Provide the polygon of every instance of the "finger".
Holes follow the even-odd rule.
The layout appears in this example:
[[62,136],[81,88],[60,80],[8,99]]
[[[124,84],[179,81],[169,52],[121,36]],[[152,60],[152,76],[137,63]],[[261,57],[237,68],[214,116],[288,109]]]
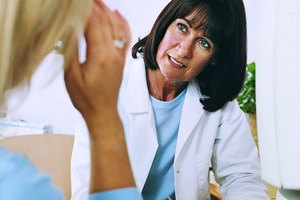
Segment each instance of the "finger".
[[76,47],[75,54],[73,59],[69,66],[66,67],[64,73],[64,77],[66,86],[69,92],[70,89],[71,91],[71,86],[75,86],[71,84],[80,84],[82,79],[81,66],[80,68],[79,60],[78,49],[76,45]]
[[87,62],[92,60],[88,58],[98,59],[97,58],[101,59],[101,54],[105,53],[105,48],[109,51],[108,47],[113,45],[112,44],[113,39],[112,34],[113,34],[111,26],[112,26],[109,18],[107,12],[104,11],[106,8],[102,6],[102,7],[94,5],[92,13],[86,29],[85,34],[87,45]]
[[118,16],[116,11],[114,11],[112,17],[111,17],[113,33],[113,38],[116,39],[124,39],[124,35],[125,35],[124,31],[125,31],[122,24],[120,19],[119,16]]
[[128,37],[130,35],[129,26],[127,22],[123,16],[117,10],[113,11],[104,4],[102,0],[96,0],[96,3],[102,11],[103,13],[104,11],[109,18],[112,31],[112,35],[113,39],[122,39],[128,41],[132,38]]
[[[111,28],[115,26],[115,21],[113,20],[114,18],[112,10],[108,7],[106,6],[102,0],[95,0],[94,3],[95,1],[95,6],[94,6],[97,13],[99,13],[104,20],[106,20],[106,23],[104,24],[108,24]],[[113,39],[113,34],[111,34],[111,35]],[[114,33],[113,30],[112,28],[112,33]]]
[[127,42],[126,45],[125,49],[127,49],[131,41],[131,33],[129,25],[127,21],[121,14],[118,10],[114,10],[116,11],[114,12],[116,17],[117,17],[119,26],[120,27],[118,28],[123,30],[123,36],[122,36],[125,41]]

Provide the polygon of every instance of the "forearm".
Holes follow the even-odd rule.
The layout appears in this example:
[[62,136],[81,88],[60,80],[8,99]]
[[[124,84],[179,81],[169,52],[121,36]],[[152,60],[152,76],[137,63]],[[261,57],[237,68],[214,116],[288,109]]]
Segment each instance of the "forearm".
[[[86,61],[82,63],[79,62],[78,55],[74,57],[73,62],[65,69],[65,77],[66,87],[75,108],[81,113],[85,120],[90,134],[91,156],[91,174],[90,193],[125,187],[131,187],[135,185],[129,161],[121,122],[117,110],[118,92],[121,84],[126,52],[131,40],[129,26],[126,20],[118,12],[110,10],[101,0],[95,0],[91,14],[85,31],[86,47]],[[114,40],[122,37],[127,42],[124,47],[115,47]],[[115,33],[122,33],[118,35]]]
[[87,125],[90,132],[91,163],[91,172],[90,193],[109,190],[114,189],[128,187],[135,187],[135,184],[129,160],[123,130],[122,124],[119,118],[117,111],[113,111],[109,110],[108,115],[102,115],[93,119],[94,120],[88,119],[87,121]]

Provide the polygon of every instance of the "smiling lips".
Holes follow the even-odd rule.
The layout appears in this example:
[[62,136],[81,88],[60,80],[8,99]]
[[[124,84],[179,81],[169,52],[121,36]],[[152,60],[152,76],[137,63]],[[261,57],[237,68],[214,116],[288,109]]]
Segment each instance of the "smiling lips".
[[185,67],[185,65],[179,62],[174,58],[171,56],[169,56],[170,61],[176,65],[176,66],[181,67]]

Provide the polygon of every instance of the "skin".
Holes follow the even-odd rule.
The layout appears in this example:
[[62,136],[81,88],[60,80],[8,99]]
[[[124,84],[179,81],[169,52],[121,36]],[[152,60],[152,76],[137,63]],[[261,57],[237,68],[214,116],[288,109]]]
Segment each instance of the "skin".
[[206,66],[213,59],[213,55],[215,51],[215,47],[212,41],[201,30],[193,28],[190,23],[193,13],[183,18],[179,18],[172,22],[167,29],[165,34],[159,45],[156,58],[159,68],[158,70],[147,69],[147,77],[148,87],[151,95],[160,100],[165,101],[169,101],[173,99],[187,86],[188,82],[197,76]]
[[[126,187],[135,187],[135,184],[128,156],[122,125],[117,110],[117,105],[118,93],[122,78],[123,68],[125,61],[125,55],[131,39],[129,27],[127,21],[122,17],[118,11],[112,11],[100,0],[95,0],[92,12],[85,34],[87,45],[87,60],[83,63],[79,63],[77,54],[73,62],[65,71],[65,81],[67,89],[73,104],[80,112],[84,118],[88,127],[90,136],[91,164],[91,172],[90,193]],[[113,44],[114,38],[122,38],[127,41],[127,45],[122,49],[116,48]]]

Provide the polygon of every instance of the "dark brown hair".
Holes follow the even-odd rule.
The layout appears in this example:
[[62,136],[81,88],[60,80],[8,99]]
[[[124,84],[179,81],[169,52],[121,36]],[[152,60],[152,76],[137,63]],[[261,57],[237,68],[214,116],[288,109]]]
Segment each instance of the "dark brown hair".
[[149,35],[139,40],[132,48],[132,54],[133,58],[137,58],[140,53],[143,57],[146,67],[153,69],[157,69],[158,65],[156,61],[156,56],[158,47],[167,29],[172,22],[179,18],[183,18],[192,13],[194,13],[192,25],[198,29],[204,30],[212,40],[217,48],[217,52],[214,56],[215,66],[209,64],[196,78],[198,84],[202,92],[207,98],[199,99],[203,105],[205,110],[210,111],[215,111],[223,107],[229,101],[233,100],[238,94],[242,87],[244,81],[247,58],[247,46],[246,19],[244,5],[242,0],[172,0],[162,11],[156,20]]

